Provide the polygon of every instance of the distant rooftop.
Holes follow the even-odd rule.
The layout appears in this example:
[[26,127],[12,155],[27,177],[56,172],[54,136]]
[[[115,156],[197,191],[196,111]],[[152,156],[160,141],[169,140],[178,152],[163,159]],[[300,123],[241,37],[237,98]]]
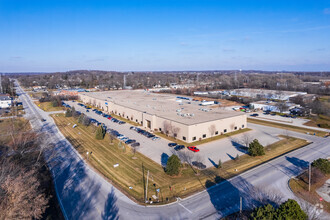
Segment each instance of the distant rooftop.
[[106,101],[110,101],[116,104],[142,112],[145,112],[149,114],[188,125],[198,124],[201,123],[227,118],[244,114],[245,113],[224,110],[220,108],[210,108],[207,106],[200,106],[201,101],[194,101],[177,98],[177,95],[152,93],[142,90],[122,90],[120,91],[94,92],[82,93],[80,94]]

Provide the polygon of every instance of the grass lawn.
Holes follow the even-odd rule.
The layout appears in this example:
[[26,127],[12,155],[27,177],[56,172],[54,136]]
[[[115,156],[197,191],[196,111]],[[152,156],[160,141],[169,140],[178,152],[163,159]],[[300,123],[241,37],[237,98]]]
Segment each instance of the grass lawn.
[[310,121],[309,121],[303,124],[305,125],[315,127],[327,128],[328,130],[330,127],[330,117],[325,115],[318,115],[318,116],[310,118]]
[[23,118],[19,118],[15,117],[17,118],[5,119],[0,120],[0,145],[1,143],[5,144],[9,142],[12,139],[11,134],[12,133],[13,133],[15,137],[15,133],[23,131],[23,132],[26,131],[30,130],[31,128],[29,121]]
[[[117,139],[110,145],[108,133],[103,140],[95,140],[96,127],[92,126],[86,127],[82,125],[78,125],[75,129],[71,127],[78,122],[73,117],[67,118],[62,114],[52,115],[57,125],[66,138],[69,140],[82,156],[86,158],[86,151],[92,152],[92,156],[90,157],[88,162],[103,175],[126,194],[133,198],[138,202],[143,203],[144,199],[143,197],[144,193],[143,180],[142,163],[145,169],[145,178],[147,170],[150,172],[148,190],[148,198],[156,194],[156,189],[159,188],[161,193],[159,194],[160,202],[166,203],[166,198],[173,202],[177,196],[182,198],[193,194],[204,189],[207,180],[214,182],[219,181],[223,178],[227,179],[272,158],[303,146],[308,143],[303,140],[289,137],[288,139],[281,140],[267,147],[265,156],[258,157],[254,158],[247,155],[241,156],[239,160],[224,162],[221,169],[211,168],[203,170],[196,170],[187,165],[183,167],[180,175],[173,177],[166,175],[162,166],[140,153],[133,154],[129,146],[121,145]],[[113,168],[115,163],[119,163],[119,167]]]
[[229,134],[217,135],[215,136],[190,143],[185,142],[174,138],[170,136],[168,136],[160,132],[155,132],[155,135],[157,135],[170,141],[173,142],[183,145],[188,146],[198,146],[202,144],[203,144],[217,140],[232,136],[238,134],[248,131],[252,130],[248,128],[244,128],[246,129],[241,129],[233,132],[227,133]]
[[247,121],[250,123],[260,124],[261,125],[274,127],[283,129],[290,130],[296,132],[305,133],[309,132],[310,134],[314,134],[314,133],[318,136],[324,137],[327,133],[322,131],[310,129],[299,127],[291,125],[284,124],[273,122],[266,121],[262,120],[248,118]]
[[[319,200],[320,196],[316,193],[316,190],[324,184],[326,180],[330,178],[329,174],[327,175],[316,183],[315,184],[311,184],[311,190],[309,193],[308,188],[308,180],[307,182],[300,178],[303,175],[309,176],[308,175],[306,170],[305,172],[296,178],[292,178],[289,183],[290,187],[292,190],[296,195],[304,200],[309,202],[313,204],[316,204],[320,202]],[[330,213],[330,203],[326,202],[324,199],[322,202],[324,210]]]
[[43,102],[35,101],[35,103],[38,107],[44,111],[48,112],[57,111],[64,111],[65,109],[65,107],[61,106],[57,107],[53,107],[51,102]]

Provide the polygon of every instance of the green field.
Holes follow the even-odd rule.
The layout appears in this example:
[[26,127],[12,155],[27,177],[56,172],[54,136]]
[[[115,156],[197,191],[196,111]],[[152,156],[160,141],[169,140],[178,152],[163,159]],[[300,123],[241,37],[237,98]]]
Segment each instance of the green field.
[[[265,151],[266,155],[259,157],[251,157],[248,155],[241,156],[237,161],[232,160],[224,163],[221,169],[211,168],[203,170],[197,170],[187,165],[183,167],[180,176],[173,177],[166,175],[162,166],[145,156],[139,153],[133,154],[129,146],[122,145],[122,147],[116,139],[111,145],[107,134],[104,140],[95,140],[96,126],[91,126],[87,127],[80,125],[72,129],[72,125],[77,123],[77,120],[71,117],[67,118],[62,114],[52,115],[57,125],[66,138],[71,142],[82,156],[86,159],[86,152],[92,152],[92,156],[87,161],[116,186],[127,195],[134,199],[138,202],[143,203],[144,199],[142,164],[145,169],[145,174],[149,169],[150,175],[149,174],[148,197],[156,195],[155,191],[158,187],[161,192],[159,196],[161,202],[165,203],[167,197],[169,201],[174,201],[177,196],[182,198],[193,194],[204,189],[207,180],[214,182],[216,180],[227,179],[247,170],[270,159],[308,144],[305,140],[290,137],[275,143],[267,147]],[[115,168],[112,166],[119,162],[119,167]]]

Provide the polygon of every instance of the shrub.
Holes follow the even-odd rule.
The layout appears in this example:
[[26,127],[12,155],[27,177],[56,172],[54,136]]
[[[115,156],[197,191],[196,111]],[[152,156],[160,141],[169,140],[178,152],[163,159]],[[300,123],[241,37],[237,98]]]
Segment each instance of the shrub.
[[217,168],[221,168],[222,166],[222,162],[220,158],[218,164]]
[[67,109],[65,115],[65,117],[72,117],[72,111],[69,109]]
[[178,175],[180,171],[181,164],[180,160],[177,156],[173,154],[173,155],[169,157],[168,162],[167,160],[166,168],[165,170],[168,175]]
[[264,148],[259,142],[257,139],[254,139],[249,145],[248,151],[251,156],[260,156],[265,154],[264,149]]
[[100,140],[104,139],[105,133],[105,128],[104,130],[103,126],[99,126],[96,131],[96,136],[94,137],[98,140]]
[[326,174],[330,174],[330,161],[326,159],[320,158],[312,162],[312,166],[318,168],[322,173]]

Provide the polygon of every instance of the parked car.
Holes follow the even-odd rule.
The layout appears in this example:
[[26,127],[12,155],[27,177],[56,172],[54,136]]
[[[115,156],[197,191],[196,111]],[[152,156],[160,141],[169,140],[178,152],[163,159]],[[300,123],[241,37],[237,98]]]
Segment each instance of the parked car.
[[133,147],[137,147],[140,146],[140,143],[138,142],[136,142],[130,145]]
[[87,112],[89,112],[88,108],[86,111]]
[[177,151],[184,149],[186,147],[183,145],[178,145],[173,149]]
[[199,152],[199,149],[197,147],[193,146],[188,146],[187,148],[192,151],[195,152]]
[[252,114],[249,116],[256,117],[260,115],[256,113],[255,113],[253,114]]
[[168,145],[169,147],[173,147],[177,146],[177,143],[169,143]]
[[161,139],[158,137],[153,137],[152,140],[155,141]]
[[207,166],[202,163],[197,161],[193,161],[192,164],[194,166],[200,169],[205,169],[206,167]]
[[131,144],[136,142],[136,140],[130,139],[126,141],[125,140],[125,144]]

